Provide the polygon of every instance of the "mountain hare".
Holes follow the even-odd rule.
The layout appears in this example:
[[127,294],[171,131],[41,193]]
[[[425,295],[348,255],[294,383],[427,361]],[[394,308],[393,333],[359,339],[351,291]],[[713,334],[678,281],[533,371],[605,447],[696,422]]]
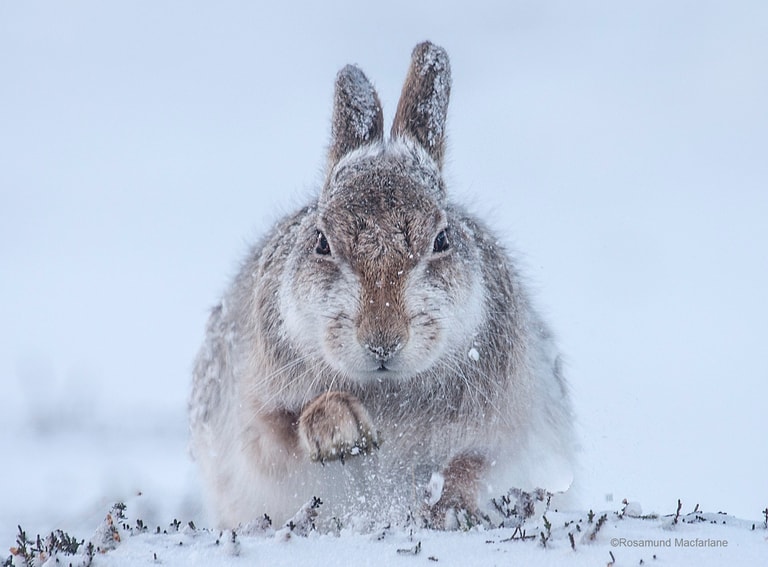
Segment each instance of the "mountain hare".
[[574,442],[570,404],[558,353],[549,330],[532,307],[513,261],[484,224],[448,199],[441,172],[444,160],[446,115],[451,82],[448,56],[443,49],[428,42],[416,45],[388,140],[384,138],[381,104],[373,87],[359,67],[345,66],[336,77],[330,147],[325,182],[316,201],[279,222],[250,252],[228,292],[211,313],[205,342],[196,360],[190,408],[191,442],[219,527],[234,527],[268,513],[274,522],[283,522],[314,496],[322,500],[321,516],[347,521],[400,522],[416,518],[433,527],[455,528],[457,514],[488,514],[490,501],[512,488],[562,490],[569,486]]

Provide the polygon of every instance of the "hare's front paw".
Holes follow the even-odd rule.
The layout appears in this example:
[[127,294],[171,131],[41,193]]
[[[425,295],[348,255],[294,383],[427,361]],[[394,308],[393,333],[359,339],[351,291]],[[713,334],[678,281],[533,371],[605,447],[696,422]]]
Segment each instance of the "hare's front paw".
[[354,396],[344,392],[332,391],[320,395],[306,406],[301,413],[298,428],[300,440],[307,450],[312,460],[322,462],[339,459],[343,463],[346,457],[369,452],[379,447],[379,437],[372,424],[370,416],[359,400]]

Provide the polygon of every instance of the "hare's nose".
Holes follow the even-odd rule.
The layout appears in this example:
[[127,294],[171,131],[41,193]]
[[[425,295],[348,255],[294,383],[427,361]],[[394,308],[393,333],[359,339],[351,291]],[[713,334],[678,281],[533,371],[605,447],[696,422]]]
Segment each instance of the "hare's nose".
[[402,347],[402,342],[398,340],[399,341],[388,344],[366,344],[365,346],[370,354],[379,362],[386,362],[392,358]]

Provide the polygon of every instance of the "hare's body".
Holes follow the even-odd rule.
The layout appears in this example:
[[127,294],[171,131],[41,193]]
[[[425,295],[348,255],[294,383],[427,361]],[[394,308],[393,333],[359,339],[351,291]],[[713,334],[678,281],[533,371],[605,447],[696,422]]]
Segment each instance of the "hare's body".
[[267,514],[281,523],[312,497],[321,497],[325,516],[403,522],[409,514],[422,515],[435,525],[449,525],[452,510],[476,511],[511,488],[560,490],[566,486],[573,446],[570,409],[559,358],[548,329],[533,310],[508,255],[480,222],[447,200],[441,174],[445,113],[450,82],[446,53],[429,43],[418,45],[389,140],[383,140],[381,110],[374,91],[359,69],[346,66],[337,79],[332,142],[326,183],[317,202],[282,221],[250,254],[221,304],[211,314],[206,340],[196,363],[190,414],[193,452],[200,465],[220,525],[231,527]]

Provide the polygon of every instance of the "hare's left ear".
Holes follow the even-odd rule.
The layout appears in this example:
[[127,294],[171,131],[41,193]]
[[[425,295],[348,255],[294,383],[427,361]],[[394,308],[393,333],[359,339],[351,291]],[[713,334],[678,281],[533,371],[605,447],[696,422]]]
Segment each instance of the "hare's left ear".
[[357,66],[347,65],[337,73],[335,88],[331,140],[328,159],[330,168],[334,166],[344,155],[365,144],[383,139],[383,118],[381,104],[374,88],[363,72]]
[[451,84],[449,57],[444,49],[429,42],[423,42],[415,47],[412,54],[411,64],[404,84],[391,130],[391,137],[409,136],[423,146],[436,162],[438,167],[442,168],[445,148],[445,127]]

